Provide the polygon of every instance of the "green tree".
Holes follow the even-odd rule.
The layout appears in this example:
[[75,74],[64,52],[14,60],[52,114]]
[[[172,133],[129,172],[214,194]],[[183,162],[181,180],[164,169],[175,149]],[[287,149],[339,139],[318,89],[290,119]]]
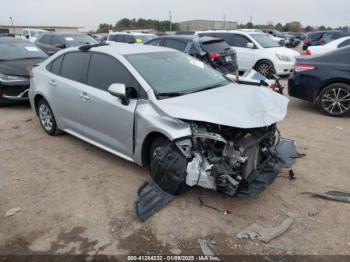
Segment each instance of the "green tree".
[[275,25],[275,29],[279,31],[282,31],[283,29],[283,25],[280,23],[279,23]]
[[99,26],[97,30],[98,33],[106,33],[110,31],[108,30],[113,30],[113,26],[110,24],[105,23],[101,23],[100,25],[99,23]]

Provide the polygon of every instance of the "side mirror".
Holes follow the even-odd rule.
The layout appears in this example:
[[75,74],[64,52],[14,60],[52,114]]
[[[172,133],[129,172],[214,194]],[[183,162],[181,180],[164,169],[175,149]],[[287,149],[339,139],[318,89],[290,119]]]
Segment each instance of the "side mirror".
[[125,85],[126,84],[122,84],[116,83],[114,84],[110,84],[112,85],[108,88],[108,92],[112,95],[117,97],[120,98],[123,105],[128,105],[129,103],[129,98],[127,94],[127,89]]
[[25,38],[28,39],[29,39],[29,35],[26,35]]
[[252,43],[247,43],[247,48],[254,49],[255,47],[256,46]]

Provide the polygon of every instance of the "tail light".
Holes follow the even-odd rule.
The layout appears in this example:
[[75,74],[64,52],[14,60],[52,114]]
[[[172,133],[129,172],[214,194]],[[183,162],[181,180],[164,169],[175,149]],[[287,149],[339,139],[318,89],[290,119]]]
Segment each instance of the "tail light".
[[322,44],[325,44],[325,41],[323,37],[318,41]]
[[299,72],[308,71],[316,69],[316,66],[311,65],[307,64],[295,64],[294,69],[295,72]]
[[306,38],[304,40],[304,44],[308,44],[312,41],[310,39]]
[[311,55],[311,53],[309,49],[307,49],[305,53],[305,55]]
[[33,77],[33,72],[31,70],[28,75],[31,80]]
[[219,58],[222,56],[220,54],[215,52],[216,53],[210,53],[210,57],[214,60]]

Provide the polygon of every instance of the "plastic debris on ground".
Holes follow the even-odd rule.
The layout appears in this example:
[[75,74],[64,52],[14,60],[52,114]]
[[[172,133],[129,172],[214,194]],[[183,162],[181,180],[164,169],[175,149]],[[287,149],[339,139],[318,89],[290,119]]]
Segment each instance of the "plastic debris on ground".
[[350,193],[346,192],[334,191],[330,191],[325,193],[319,193],[305,192],[302,194],[307,194],[312,196],[313,197],[317,197],[329,200],[331,200],[346,203],[350,203]]
[[272,225],[259,220],[247,227],[241,231],[236,235],[237,239],[258,239],[263,242],[267,243],[276,238],[280,236],[286,232],[294,222],[298,216],[297,214],[291,213],[287,213],[288,218],[287,218],[279,225],[275,227],[272,226]]
[[14,208],[13,208],[9,210],[5,213],[4,217],[8,217],[12,216],[16,214],[22,210],[22,208],[18,207]]
[[203,255],[208,256],[214,256],[214,254],[212,250],[213,246],[213,242],[210,240],[202,239],[198,239],[198,242],[200,246],[201,250],[203,254]]
[[135,204],[135,212],[137,217],[140,221],[144,222],[151,216],[167,205],[174,197],[174,196],[164,191],[151,179],[143,184],[138,191],[138,195],[137,200]]

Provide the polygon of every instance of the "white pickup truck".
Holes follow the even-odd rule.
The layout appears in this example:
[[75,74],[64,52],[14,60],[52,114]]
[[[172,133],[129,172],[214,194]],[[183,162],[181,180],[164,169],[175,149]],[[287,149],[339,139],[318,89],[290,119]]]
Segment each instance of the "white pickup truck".
[[48,31],[40,29],[25,28],[22,33],[21,38],[24,39],[28,40],[33,43],[35,42],[38,37],[39,37],[44,33]]

